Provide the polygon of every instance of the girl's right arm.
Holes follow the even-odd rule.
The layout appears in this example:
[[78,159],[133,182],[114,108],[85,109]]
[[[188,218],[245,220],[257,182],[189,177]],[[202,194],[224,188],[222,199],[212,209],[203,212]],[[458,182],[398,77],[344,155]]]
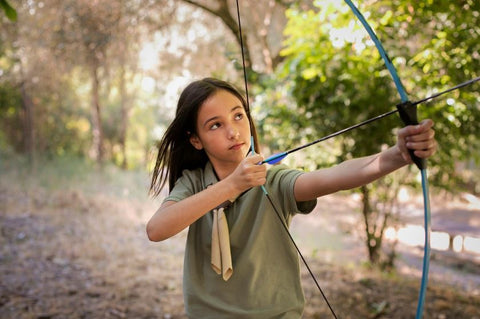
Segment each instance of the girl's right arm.
[[151,218],[147,224],[146,229],[148,237],[151,241],[161,241],[170,238],[184,229],[211,210],[229,199],[234,198],[246,190],[252,187],[265,184],[266,170],[266,165],[258,165],[256,164],[264,159],[258,155],[248,157],[236,168],[234,172],[222,180],[202,191],[180,201],[168,201],[164,202]]
[[219,205],[228,199],[234,197],[237,191],[226,180],[223,182],[219,182],[204,190],[187,198],[178,202],[172,201],[165,201],[148,222],[146,227],[148,238],[152,241],[161,241],[167,239],[183,230],[202,216],[207,212]]

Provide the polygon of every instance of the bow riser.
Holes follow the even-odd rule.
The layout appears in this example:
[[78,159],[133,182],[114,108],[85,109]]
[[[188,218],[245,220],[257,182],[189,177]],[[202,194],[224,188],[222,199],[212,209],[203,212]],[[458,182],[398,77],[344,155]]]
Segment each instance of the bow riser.
[[[417,125],[419,124],[417,116],[417,105],[407,101],[397,105],[397,108],[399,112],[400,117],[405,125]],[[409,153],[413,161],[420,170],[423,170],[427,168],[427,162],[424,158],[420,158],[415,155],[413,150],[409,150]]]

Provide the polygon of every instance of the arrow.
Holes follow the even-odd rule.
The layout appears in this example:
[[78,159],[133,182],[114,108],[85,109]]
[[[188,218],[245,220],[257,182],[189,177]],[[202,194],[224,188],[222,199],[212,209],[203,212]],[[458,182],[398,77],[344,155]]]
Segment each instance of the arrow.
[[[267,163],[272,165],[277,163],[284,159],[287,155],[334,137],[360,127],[388,116],[399,112],[398,107],[397,109],[387,112],[359,123],[343,129],[321,138],[308,143],[289,150],[272,155],[266,159],[261,162],[261,164]],[[474,83],[480,81],[480,76],[475,78],[459,84],[453,87],[429,96],[417,101],[409,103],[406,107],[409,108],[414,107],[419,104],[429,101],[452,91],[465,87]]]

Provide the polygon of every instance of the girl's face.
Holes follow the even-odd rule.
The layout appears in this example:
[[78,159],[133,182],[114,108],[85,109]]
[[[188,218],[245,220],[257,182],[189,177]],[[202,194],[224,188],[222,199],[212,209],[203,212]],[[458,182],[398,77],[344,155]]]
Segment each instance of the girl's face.
[[191,144],[198,150],[204,149],[209,159],[217,171],[223,168],[234,169],[246,156],[250,148],[250,124],[245,110],[241,102],[236,96],[225,90],[219,90],[204,102],[200,107],[196,122],[196,128],[197,132],[190,137]]

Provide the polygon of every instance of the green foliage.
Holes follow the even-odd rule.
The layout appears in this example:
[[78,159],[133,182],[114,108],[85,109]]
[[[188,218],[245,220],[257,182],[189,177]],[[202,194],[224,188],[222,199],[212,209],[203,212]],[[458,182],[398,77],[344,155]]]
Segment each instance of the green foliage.
[[[414,70],[412,75],[418,83],[419,91],[423,96],[442,90],[480,75],[480,2],[471,0],[453,2],[447,1],[419,2],[408,12],[417,24],[417,31],[413,25],[408,28],[410,33],[416,32],[416,36],[422,45],[412,56],[408,63],[408,67]],[[458,162],[472,160],[478,164],[480,163],[480,140],[478,132],[480,131],[480,93],[478,83],[451,94],[441,100],[421,107],[422,114],[434,119],[436,123],[437,138],[440,145],[440,151],[431,162],[443,169],[436,169],[435,179],[436,183],[456,187],[465,176],[459,176],[451,174]],[[421,25],[430,32],[424,34],[417,32]]]
[[3,10],[8,19],[9,19],[12,21],[16,21],[17,19],[17,13],[15,9],[5,0],[0,0],[0,6]]
[[[396,100],[396,94],[387,72],[375,47],[369,44],[360,26],[351,23],[352,15],[345,5],[336,8],[337,4],[331,3],[318,9],[318,12],[292,9],[287,12],[289,22],[285,31],[287,39],[282,53],[286,59],[283,68],[279,70],[279,76],[283,79],[285,94],[289,96],[283,105],[276,100],[271,112],[278,122],[288,123],[287,130],[293,130],[295,135],[302,135],[311,140],[324,136],[384,112],[391,110]],[[379,151],[382,145],[393,143],[393,134],[388,134],[399,122],[394,118],[388,118],[347,135],[336,138],[336,145],[342,150],[334,157],[318,156],[317,165],[322,166],[341,161],[347,158],[362,156]]]
[[20,115],[21,96],[18,88],[13,86],[9,83],[0,83],[0,125],[2,128],[0,131],[0,149],[11,146],[18,151],[20,151],[22,143],[22,136],[18,132],[18,127],[22,126]]
[[[126,136],[126,153],[129,168],[145,167],[148,157],[149,148],[154,145],[154,137],[152,133],[157,125],[165,125],[170,119],[158,113],[158,106],[154,103],[156,96],[138,94],[137,98],[134,102],[131,98],[127,101],[128,105],[128,118],[129,124]],[[103,116],[104,117],[103,124],[104,133],[109,155],[113,162],[120,166],[123,159],[123,155],[120,149],[120,143],[122,114],[120,98],[117,94],[109,97],[104,97],[105,104]]]
[[[282,53],[285,58],[283,67],[276,70],[281,82],[263,80],[268,89],[260,98],[273,106],[267,111],[259,112],[267,143],[279,149],[290,148],[304,142],[304,136],[310,141],[394,109],[400,99],[386,67],[372,41],[344,2],[314,2],[317,9],[305,11],[295,7],[287,11],[288,22],[285,32],[287,37]],[[452,2],[442,1],[410,2],[398,0],[369,2],[368,6],[360,4],[360,10],[373,27],[397,69],[405,87],[414,101],[479,75],[479,3],[471,1]],[[479,144],[480,114],[478,89],[472,87],[420,106],[419,118],[434,118],[440,150],[438,155],[429,160],[430,174],[434,185],[457,190],[461,177],[452,173],[456,164],[469,159],[480,161]],[[363,213],[366,226],[365,240],[371,263],[377,263],[385,259],[381,254],[383,235],[386,227],[395,217],[399,185],[417,185],[411,174],[401,176],[397,173],[362,188]],[[309,150],[308,160],[313,160],[319,166],[330,165],[349,158],[372,154],[395,142],[394,128],[403,126],[397,115],[338,137],[326,147],[316,146]],[[392,265],[395,253],[394,249],[385,260]],[[337,155],[327,157],[325,153]],[[409,172],[401,169],[400,174]]]
[[[389,73],[371,40],[345,4],[338,2],[316,2],[317,10],[304,11],[295,7],[287,11],[288,24],[285,30],[287,38],[282,52],[286,62],[276,71],[282,82],[273,82],[263,99],[273,103],[268,116],[260,116],[261,124],[268,127],[264,133],[268,134],[271,127],[275,127],[274,133],[282,138],[266,137],[268,144],[280,149],[294,145],[304,139],[312,140],[393,109],[400,100]],[[360,9],[376,32],[397,69],[404,85],[412,100],[417,100],[477,76],[480,69],[479,12],[479,1],[441,2],[424,1],[413,3],[409,1],[398,0],[394,1],[377,1],[366,6],[360,4]],[[480,161],[478,132],[480,128],[480,97],[476,85],[419,106],[419,117],[434,119],[440,150],[437,155],[429,161],[434,183],[445,187],[458,185],[458,180],[451,174],[456,163],[470,159]],[[316,157],[318,166],[328,165],[348,158],[366,155],[380,150],[384,144],[391,145],[395,142],[393,128],[403,126],[396,115],[337,138],[335,143],[340,149],[337,158],[322,156]]]
[[[90,138],[90,124],[88,120],[89,113],[85,109],[78,107],[79,102],[78,97],[71,95],[55,95],[44,97],[41,103],[45,113],[36,117],[39,119],[38,123],[42,123],[41,127],[38,127],[38,134],[42,137],[43,145],[40,149],[44,153],[52,156],[69,154],[77,156],[83,154],[88,150]],[[64,91],[72,90],[67,84]]]

